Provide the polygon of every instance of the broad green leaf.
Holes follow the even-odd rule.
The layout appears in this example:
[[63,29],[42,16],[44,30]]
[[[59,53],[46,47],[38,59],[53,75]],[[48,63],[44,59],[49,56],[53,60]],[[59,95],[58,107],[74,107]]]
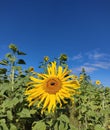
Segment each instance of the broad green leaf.
[[95,130],[107,130],[100,125],[100,124],[98,124],[95,126]]
[[60,121],[59,126],[58,125],[59,130],[67,130],[65,127],[64,123]]
[[3,107],[6,108],[13,108],[13,106],[14,106],[19,102],[18,98],[14,97],[16,98],[11,99],[13,100],[7,98],[5,101],[4,103],[3,101]]
[[28,109],[24,108],[23,109],[23,110],[16,115],[19,115],[21,119],[22,118],[31,117],[30,112]]
[[24,60],[23,59],[19,59],[17,63],[20,64],[26,64]]
[[57,122],[54,126],[54,130],[58,130],[58,124]]
[[0,63],[2,65],[8,65],[8,61],[4,59],[5,60],[1,60]]
[[17,53],[19,55],[25,55],[27,54],[23,52],[18,50]]
[[78,128],[76,128],[72,125],[70,125],[69,124],[70,128],[69,130],[78,130]]
[[83,106],[81,110],[83,114],[84,113],[87,111],[87,108]]
[[36,112],[36,110],[30,110],[30,114],[35,114]]
[[16,97],[12,99],[12,104],[15,105],[20,102],[18,98]]
[[34,122],[32,128],[32,130],[46,130],[46,126],[44,122],[42,121],[37,121],[39,122]]
[[7,117],[10,121],[11,119],[12,121],[13,117],[11,110],[9,111],[8,109],[7,113]]
[[88,117],[92,116],[93,118],[95,115],[94,111],[90,110],[88,110],[86,114],[87,114]]
[[69,118],[64,114],[62,114],[58,119],[58,120],[63,121],[67,123],[69,123]]
[[0,68],[0,74],[6,74],[7,70],[6,68]]
[[11,122],[10,126],[10,130],[17,130],[17,127],[13,124]]
[[7,58],[12,58],[13,57],[11,53],[8,53],[4,56]]
[[6,90],[8,90],[7,85],[8,84],[3,83],[5,84],[0,85],[0,95],[4,96],[6,95],[3,95]]
[[3,129],[4,130],[9,130],[6,124],[6,123],[5,119],[1,119],[0,121],[0,125]]
[[3,101],[3,104],[2,104],[4,108],[12,108],[13,106],[13,104],[11,100],[10,99],[6,99],[4,103]]

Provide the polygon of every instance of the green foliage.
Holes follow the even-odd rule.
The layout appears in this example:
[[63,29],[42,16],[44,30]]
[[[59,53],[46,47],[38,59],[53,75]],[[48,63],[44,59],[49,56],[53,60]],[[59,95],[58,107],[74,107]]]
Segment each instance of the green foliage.
[[[108,125],[107,121],[110,120],[110,110],[109,112],[110,104],[110,88],[105,87],[101,86],[97,86],[93,84],[90,83],[92,82],[87,82],[88,80],[87,81],[83,80],[81,84],[81,89],[80,87],[81,94],[75,98],[76,100],[74,106],[71,111],[70,118],[71,122],[74,122],[74,126],[80,130],[106,130],[106,126]],[[109,130],[108,128],[107,130]]]
[[46,125],[41,119],[40,121],[34,122],[33,122],[32,126],[32,130],[41,130],[39,129],[43,130],[46,130]]
[[3,65],[8,65],[8,61],[4,59],[0,61],[0,64]]
[[[35,75],[34,69],[32,67],[27,70],[23,70],[21,65],[25,64],[25,61],[20,57],[26,54],[18,49],[15,44],[10,44],[9,46],[10,52],[6,54],[4,59],[0,61],[0,63],[3,67],[4,68],[0,68],[0,130],[55,130],[110,130],[110,88],[106,87],[95,85],[91,82],[90,78],[86,73],[84,69],[82,70],[81,75],[84,75],[84,79],[79,83],[81,83],[80,94],[75,96],[75,99],[74,104],[68,103],[70,104],[65,105],[61,108],[60,108],[54,113],[46,113],[46,112],[42,114],[40,112],[41,108],[38,108],[34,106],[32,107],[28,107],[28,104],[25,97],[24,92],[26,90],[26,86],[29,80],[30,75]],[[60,58],[55,58],[56,62],[57,61],[58,65],[63,65],[61,66],[66,67],[67,56],[65,54],[61,54]],[[45,65],[49,63],[49,57],[46,56],[40,66],[42,68],[46,71]]]
[[9,48],[13,50],[13,51],[17,51],[17,48],[15,44],[11,43],[10,45],[9,43]]
[[59,61],[67,61],[68,58],[66,54],[61,54],[59,59],[61,60]]

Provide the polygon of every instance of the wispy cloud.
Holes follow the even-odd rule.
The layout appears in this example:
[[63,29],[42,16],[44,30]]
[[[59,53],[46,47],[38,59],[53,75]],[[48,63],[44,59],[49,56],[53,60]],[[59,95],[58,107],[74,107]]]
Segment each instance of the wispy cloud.
[[90,60],[102,60],[100,61],[105,60],[109,60],[110,56],[110,55],[105,53],[101,53],[95,50],[94,51],[88,52],[86,54]]
[[74,65],[73,70],[74,70],[78,72],[82,72],[81,71],[83,67],[86,71],[86,72],[90,73],[100,69],[110,69],[110,55],[106,53],[100,53],[99,50],[94,50],[90,52],[88,52],[84,54],[83,55],[79,54],[73,57],[73,60],[81,59],[82,60],[81,64],[78,64],[76,68]]
[[110,62],[98,62],[90,65],[96,67],[98,68],[107,69],[109,69],[110,67]]
[[79,66],[81,67],[75,68],[73,69],[77,72],[81,72],[82,68],[84,68],[88,74],[89,73],[90,73],[98,69],[94,67],[84,66]]
[[71,59],[73,60],[77,60],[82,59],[82,55],[80,54],[76,55]]

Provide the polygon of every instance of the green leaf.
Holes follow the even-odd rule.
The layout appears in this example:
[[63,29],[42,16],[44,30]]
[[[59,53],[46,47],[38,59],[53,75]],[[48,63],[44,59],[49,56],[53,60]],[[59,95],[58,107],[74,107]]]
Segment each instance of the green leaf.
[[3,129],[4,130],[9,130],[6,124],[6,123],[5,119],[1,119],[0,121],[0,125]]
[[20,64],[26,64],[24,60],[23,59],[19,59],[17,63]]
[[59,121],[63,121],[64,122],[69,123],[69,118],[64,114],[62,114],[58,119]]
[[91,117],[95,117],[95,115],[94,111],[90,110],[88,110],[86,114],[88,117],[93,116]]
[[58,124],[57,122],[54,126],[54,130],[58,130]]
[[23,110],[16,115],[19,115],[21,119],[22,118],[31,117],[30,112],[28,109],[24,108],[23,109]]
[[3,65],[8,65],[8,61],[4,59],[0,61],[0,64]]
[[10,44],[9,47],[14,53],[17,52],[18,49],[17,48],[15,44]]
[[63,121],[57,121],[54,127],[55,130],[68,130],[69,126],[68,128],[68,123],[67,123]]
[[87,108],[83,106],[81,110],[83,114],[84,113],[87,111]]
[[68,130],[78,130],[78,128],[76,128],[72,125],[70,123],[69,127],[70,125],[70,129]]
[[8,110],[7,113],[7,118],[10,120],[14,119],[13,118],[12,112]]
[[13,124],[11,122],[10,126],[10,130],[17,130],[17,127]]
[[13,108],[13,106],[17,104],[19,102],[19,98],[18,100],[16,97],[12,99],[7,98],[3,103],[2,106],[3,104],[3,108],[10,108],[8,109]]
[[0,74],[6,74],[7,70],[6,68],[0,68]]
[[11,53],[8,53],[4,56],[7,58],[12,58],[13,57]]
[[57,122],[55,127],[58,127],[59,129],[60,130],[67,130],[68,129],[69,119],[65,114],[61,114],[61,116],[56,120],[58,120],[58,124]]
[[64,123],[62,122],[60,122],[59,125],[59,130],[66,130],[68,129],[65,129]]
[[67,61],[68,58],[66,54],[61,54],[60,56],[60,60],[63,61]]
[[95,126],[95,130],[107,130],[100,125],[100,124],[98,124]]
[[36,112],[36,110],[30,110],[30,114],[35,114]]
[[27,54],[18,50],[17,53],[19,55],[25,55]]
[[20,102],[18,98],[14,97],[12,100],[12,104],[15,105]]
[[46,126],[44,122],[42,121],[37,121],[39,122],[34,122],[32,126],[32,130],[46,130]]

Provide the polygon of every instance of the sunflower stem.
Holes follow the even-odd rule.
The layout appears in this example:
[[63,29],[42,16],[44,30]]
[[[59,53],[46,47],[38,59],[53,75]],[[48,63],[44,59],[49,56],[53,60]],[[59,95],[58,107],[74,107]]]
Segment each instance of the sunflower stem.
[[11,74],[11,78],[12,88],[12,92],[14,88],[14,68],[12,68]]

